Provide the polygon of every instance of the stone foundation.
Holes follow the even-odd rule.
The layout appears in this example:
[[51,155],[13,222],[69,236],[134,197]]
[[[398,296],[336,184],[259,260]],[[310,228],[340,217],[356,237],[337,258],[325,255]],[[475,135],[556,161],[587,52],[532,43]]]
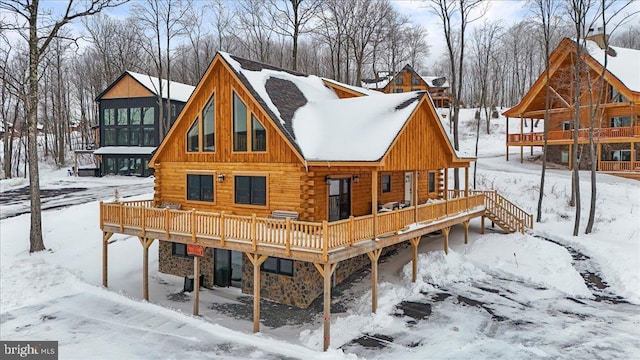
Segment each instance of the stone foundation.
[[[159,272],[174,275],[181,277],[188,276],[193,276],[194,272],[193,263],[193,258],[185,258],[172,255],[172,242],[159,240]],[[213,287],[213,248],[205,248],[205,256],[200,259],[200,273],[204,276],[204,280],[202,286],[209,288]]]

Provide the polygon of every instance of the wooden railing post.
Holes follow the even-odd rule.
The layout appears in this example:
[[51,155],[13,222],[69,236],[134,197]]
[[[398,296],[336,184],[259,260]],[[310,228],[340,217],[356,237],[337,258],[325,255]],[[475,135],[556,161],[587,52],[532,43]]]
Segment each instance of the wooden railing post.
[[146,237],[146,207],[142,207],[142,217],[141,219],[142,237]]
[[224,247],[226,238],[225,235],[225,213],[223,210],[221,213],[219,225],[219,231],[221,239],[221,246]]
[[100,222],[100,229],[103,230],[104,228],[104,205],[103,201],[100,201],[99,205],[100,205],[99,211],[100,215],[99,214],[100,218],[99,220]]
[[192,209],[191,212],[191,224],[190,224],[192,235],[192,242],[196,243],[196,227],[197,229],[196,222],[196,209]]
[[323,261],[327,262],[328,260],[328,243],[329,239],[328,234],[328,223],[325,219],[323,222]]
[[252,243],[253,250],[254,252],[257,251],[257,247],[256,230],[256,214],[254,214],[252,215],[251,226],[251,233],[250,235]]
[[349,246],[353,246],[355,241],[354,219],[354,217],[352,214],[349,218]]
[[124,228],[123,219],[123,204],[121,201],[119,204],[119,216],[120,230],[122,233]]
[[165,229],[167,240],[169,239],[170,229],[170,214],[168,206],[167,208],[166,206],[164,210],[165,216]]
[[291,255],[291,249],[290,251],[291,243],[290,245],[291,239],[291,218],[287,217],[285,221],[285,237],[286,255],[289,256]]

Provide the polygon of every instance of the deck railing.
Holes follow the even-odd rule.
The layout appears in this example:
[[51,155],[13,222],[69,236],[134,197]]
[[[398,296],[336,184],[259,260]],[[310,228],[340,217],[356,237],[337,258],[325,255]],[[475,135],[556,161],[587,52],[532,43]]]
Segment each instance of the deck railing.
[[599,161],[599,171],[611,171],[613,172],[618,171],[640,171],[640,161]]
[[[622,138],[640,136],[640,126],[629,126],[627,127],[616,127],[600,128],[594,129],[594,138],[597,139]],[[534,133],[512,134],[508,134],[508,143],[531,142],[544,142],[543,132],[532,132]],[[549,131],[547,137],[549,141],[572,140],[574,135],[574,130],[557,130],[555,131]],[[579,140],[589,140],[589,129],[578,129],[578,136]]]
[[375,223],[373,215],[360,216],[332,222],[313,222],[275,219],[253,216],[246,216],[191,210],[177,210],[166,208],[153,208],[153,201],[136,201],[105,203],[100,204],[100,223],[103,230],[105,225],[117,226],[122,233],[125,228],[141,231],[143,236],[150,231],[165,233],[168,238],[170,234],[190,236],[195,240],[199,237],[218,239],[223,243],[228,240],[251,243],[254,248],[265,245],[285,248],[288,254],[291,250],[313,251],[323,253],[324,257],[333,250],[348,247],[377,237],[400,233],[415,223],[426,224],[452,216],[483,206],[485,197],[484,193],[476,193],[467,197],[459,197],[448,200],[436,200],[420,205],[377,214]]

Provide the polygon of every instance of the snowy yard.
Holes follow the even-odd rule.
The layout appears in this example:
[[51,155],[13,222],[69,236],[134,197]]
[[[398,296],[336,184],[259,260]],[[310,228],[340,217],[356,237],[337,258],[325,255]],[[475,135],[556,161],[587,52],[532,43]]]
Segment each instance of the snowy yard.
[[[153,183],[150,179],[111,177],[99,179],[66,177],[66,170],[43,169],[44,189],[82,189],[50,197],[51,207],[43,215],[46,252],[28,255],[29,215],[18,215],[28,208],[28,198],[15,195],[27,184],[19,180],[1,181],[0,204],[0,331],[3,340],[59,340],[61,359],[111,358],[186,359],[254,358],[259,359],[298,358],[302,359],[379,358],[415,359],[436,358],[522,359],[527,358],[640,358],[640,182],[603,175],[598,175],[598,213],[594,234],[571,237],[574,209],[567,206],[570,189],[570,172],[560,169],[548,171],[543,217],[531,233],[506,235],[489,230],[480,236],[478,219],[471,223],[469,245],[463,244],[462,227],[451,230],[449,256],[443,253],[441,236],[428,236],[421,241],[418,282],[411,283],[410,246],[380,263],[378,312],[370,313],[370,277],[366,271],[334,294],[330,352],[322,353],[322,313],[312,308],[307,320],[273,324],[265,320],[260,334],[251,334],[251,315],[233,316],[216,304],[242,307],[242,297],[236,289],[204,290],[201,294],[201,317],[193,317],[191,296],[181,294],[182,278],[158,273],[157,241],[150,249],[150,304],[142,300],[142,251],[138,239],[115,235],[110,246],[109,289],[101,288],[101,234],[98,223],[98,201],[113,199],[114,185],[121,189],[121,195],[142,199],[152,198]],[[538,196],[540,166],[538,162],[519,163],[519,149],[512,147],[512,162],[504,159],[504,119],[493,125],[493,134],[480,137],[477,188],[494,189],[534,214]],[[473,110],[464,110],[461,127],[463,151],[474,153]],[[589,190],[588,174],[582,172],[583,206],[582,231],[588,214]],[[519,127],[519,119],[510,125],[511,132]]]

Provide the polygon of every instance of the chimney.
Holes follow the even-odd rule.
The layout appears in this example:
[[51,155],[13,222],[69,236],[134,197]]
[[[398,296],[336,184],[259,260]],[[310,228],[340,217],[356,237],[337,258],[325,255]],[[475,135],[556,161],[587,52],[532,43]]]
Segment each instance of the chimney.
[[589,29],[588,33],[587,34],[586,40],[590,40],[595,42],[601,49],[606,49],[607,45],[609,41],[609,35],[608,35],[604,33],[604,29],[601,25],[595,29],[593,27]]

